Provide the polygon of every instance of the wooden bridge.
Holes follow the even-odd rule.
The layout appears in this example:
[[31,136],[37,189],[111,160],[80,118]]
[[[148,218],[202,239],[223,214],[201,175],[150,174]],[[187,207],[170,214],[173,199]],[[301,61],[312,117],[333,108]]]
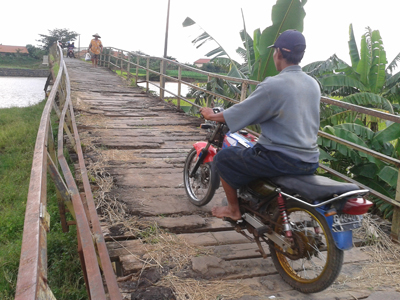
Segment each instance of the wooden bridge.
[[[183,163],[194,142],[205,139],[205,133],[199,129],[200,119],[185,114],[175,106],[146,92],[142,88],[129,86],[128,82],[106,68],[95,68],[83,61],[67,58],[66,63],[71,89],[70,99],[74,109],[78,133],[89,180],[91,184],[103,239],[96,236],[98,245],[105,244],[115,273],[115,282],[119,291],[112,288],[113,283],[106,285],[105,294],[107,299],[236,299],[249,300],[274,299],[393,299],[400,296],[390,285],[382,291],[371,289],[370,279],[366,274],[366,267],[374,262],[373,254],[365,247],[357,247],[345,252],[345,263],[340,276],[332,287],[320,293],[309,295],[299,293],[283,282],[277,273],[270,258],[263,259],[257,251],[257,246],[233,230],[228,223],[211,216],[210,211],[212,206],[221,205],[223,194],[221,187],[212,201],[204,207],[197,207],[188,202],[183,185]],[[96,222],[90,211],[90,205],[84,205],[90,223],[93,228]],[[84,173],[77,172],[79,190],[84,191],[85,179],[79,184],[79,179]],[[42,299],[22,296],[17,292],[17,299]],[[77,157],[71,156],[77,162],[77,170],[81,169]],[[90,273],[85,282],[90,286]],[[88,286],[92,299],[96,299]]]

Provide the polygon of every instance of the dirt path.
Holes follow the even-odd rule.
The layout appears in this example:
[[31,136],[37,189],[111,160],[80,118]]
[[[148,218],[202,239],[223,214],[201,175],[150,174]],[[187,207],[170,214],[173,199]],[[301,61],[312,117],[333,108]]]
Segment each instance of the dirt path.
[[[326,291],[311,295],[305,295],[295,291],[281,280],[269,258],[263,260],[256,251],[257,247],[241,235],[233,231],[229,224],[210,216],[211,207],[220,203],[223,196],[221,188],[209,205],[199,208],[189,203],[183,188],[182,170],[185,157],[195,141],[204,140],[205,134],[198,127],[201,121],[177,111],[175,107],[145,93],[139,88],[128,87],[124,81],[106,69],[93,67],[82,61],[67,59],[67,66],[72,88],[72,96],[79,122],[79,133],[85,149],[85,156],[89,170],[95,170],[98,187],[94,189],[95,195],[104,199],[99,202],[99,213],[103,214],[104,233],[107,240],[110,257],[115,263],[121,290],[126,299],[173,299],[172,288],[178,299],[240,299],[244,300],[283,299],[373,299],[379,292],[366,282],[362,285],[356,280],[348,280],[360,276],[360,270],[372,259],[362,247],[345,252],[345,262],[342,273],[335,284]],[[400,296],[393,289],[385,289],[386,293]],[[386,294],[385,299],[390,299],[390,295]]]

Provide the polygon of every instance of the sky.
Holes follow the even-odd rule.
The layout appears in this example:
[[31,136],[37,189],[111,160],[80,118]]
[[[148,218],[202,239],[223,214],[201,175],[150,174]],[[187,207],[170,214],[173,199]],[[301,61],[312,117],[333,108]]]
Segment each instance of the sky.
[[[81,34],[74,45],[86,48],[95,33],[100,34],[103,45],[130,51],[141,51],[152,56],[163,56],[164,51],[168,0],[130,0],[85,2],[73,0],[58,2],[46,0],[21,0],[2,3],[2,13],[0,19],[0,44],[7,45],[23,46],[27,44],[40,45],[36,40],[40,38],[39,34],[48,34],[48,30],[65,28]],[[400,1],[394,0],[308,0],[305,6],[306,14],[303,33],[306,37],[307,47],[301,66],[315,61],[328,59],[333,54],[350,64],[350,59],[348,51],[349,25],[352,23],[358,47],[367,27],[380,31],[389,64],[400,52],[400,45],[398,27],[395,20],[399,17]],[[208,44],[197,49],[191,42],[200,32],[193,26],[184,28],[182,24],[186,17],[190,17],[221,44],[233,59],[241,61],[235,50],[242,45],[239,33],[243,28],[242,9],[248,33],[252,36],[255,29],[263,30],[272,24],[271,17],[271,9],[277,0],[170,0],[170,10],[167,55],[171,56],[183,63],[191,63],[200,58],[204,58],[209,49],[216,48],[216,44]]]

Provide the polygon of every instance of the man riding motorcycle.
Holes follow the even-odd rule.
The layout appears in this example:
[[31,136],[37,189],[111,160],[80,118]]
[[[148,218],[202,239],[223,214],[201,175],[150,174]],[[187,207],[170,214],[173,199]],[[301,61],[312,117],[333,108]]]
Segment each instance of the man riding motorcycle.
[[204,108],[200,109],[201,114],[208,120],[227,123],[230,131],[234,132],[252,124],[260,124],[262,132],[257,144],[251,148],[242,149],[238,147],[229,147],[218,152],[214,159],[215,165],[221,180],[228,202],[227,206],[213,208],[212,213],[215,217],[222,218],[226,217],[235,220],[241,219],[237,195],[238,188],[258,178],[285,175],[304,175],[313,174],[318,167],[319,153],[317,142],[317,135],[319,127],[320,89],[318,83],[311,77],[302,71],[299,63],[303,57],[306,46],[304,35],[296,30],[287,30],[281,34],[270,48],[274,48],[273,58],[278,75],[266,78],[246,100],[222,112],[215,114],[211,108]]

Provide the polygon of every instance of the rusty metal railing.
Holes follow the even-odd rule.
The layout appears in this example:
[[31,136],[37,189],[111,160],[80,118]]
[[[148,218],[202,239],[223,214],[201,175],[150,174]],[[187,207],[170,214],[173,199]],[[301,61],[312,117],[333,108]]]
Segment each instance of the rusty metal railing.
[[[34,153],[26,210],[20,261],[15,300],[55,299],[47,280],[47,233],[49,229],[50,217],[46,209],[47,203],[47,170],[56,186],[60,214],[63,231],[67,232],[70,225],[77,225],[78,250],[89,299],[97,300],[108,299],[122,299],[105,243],[96,211],[84,161],[70,94],[70,83],[68,73],[64,62],[61,48],[55,44],[51,50],[52,63],[58,71],[42,115],[38,132]],[[81,194],[64,155],[64,138],[65,134],[79,159],[79,169],[85,191]],[[54,140],[51,125],[51,116],[53,110],[59,118],[58,134]],[[74,221],[67,221],[65,214],[67,210],[72,214]],[[106,290],[103,284],[103,275],[105,280]]]
[[[146,82],[146,92],[149,92],[149,84],[153,85],[160,90],[160,98],[164,101],[164,92],[167,92],[177,98],[177,106],[180,107],[181,100],[199,108],[201,107],[181,95],[181,85],[183,84],[194,89],[201,91],[210,96],[235,103],[242,101],[247,97],[247,91],[250,85],[256,85],[261,82],[250,80],[230,77],[203,71],[168,59],[143,55],[112,47],[108,47],[102,54],[100,60],[101,65],[110,69],[118,69],[122,72],[127,72],[128,77],[135,77],[137,84],[139,81],[138,70],[142,69],[146,71],[146,79],[142,82]],[[395,199],[390,198],[320,163],[320,168],[348,182],[355,183],[363,189],[368,188],[371,194],[394,206],[394,212],[392,222],[391,237],[400,241],[400,160],[393,158],[347,141],[321,131],[318,132],[320,136],[329,139],[353,149],[366,153],[387,163],[396,166],[399,170]],[[242,87],[240,96],[235,99],[231,98],[212,92],[183,80],[181,75],[183,69],[206,75],[209,81],[213,78],[217,78],[227,80],[231,82],[240,83]],[[353,111],[391,121],[396,123],[400,123],[400,116],[379,111],[355,105],[332,99],[323,96],[320,101],[327,104],[338,106]],[[166,79],[178,83],[178,93],[176,94],[165,89],[162,84],[158,85],[149,81],[149,74],[159,75],[162,83]],[[163,66],[169,65],[173,65],[178,68],[178,74],[177,78],[165,75]],[[150,60],[159,60],[160,70],[150,69]],[[140,59],[146,60],[146,67],[139,64]],[[135,74],[130,73],[131,67],[137,68]],[[256,132],[251,133],[258,135]]]

